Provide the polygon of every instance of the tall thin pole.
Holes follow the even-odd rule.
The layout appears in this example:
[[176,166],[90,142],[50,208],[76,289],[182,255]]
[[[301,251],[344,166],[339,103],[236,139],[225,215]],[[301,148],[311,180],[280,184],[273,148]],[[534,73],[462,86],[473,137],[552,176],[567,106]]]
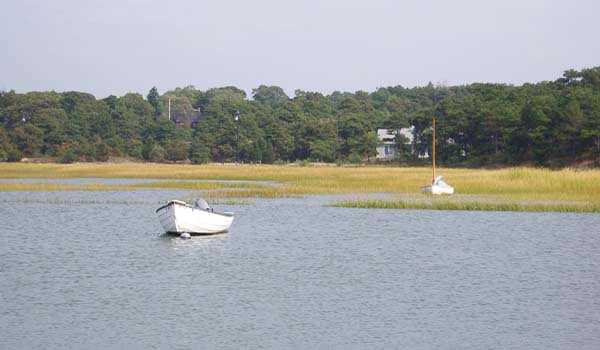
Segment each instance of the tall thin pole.
[[168,116],[170,122],[171,119],[171,99],[169,96],[168,101]]
[[432,148],[432,184],[435,182],[436,174],[435,175],[436,161],[436,120],[434,116],[433,121],[433,127]]
[[339,132],[338,117],[336,114],[335,119],[335,125],[336,129],[335,140],[333,147],[334,151],[333,152],[334,163],[337,163],[337,149],[339,137],[338,138]]
[[238,109],[235,113],[234,120],[235,120],[236,128],[236,148],[235,153],[236,151],[235,157],[235,161],[237,165],[239,162],[239,129],[240,117],[240,113]]

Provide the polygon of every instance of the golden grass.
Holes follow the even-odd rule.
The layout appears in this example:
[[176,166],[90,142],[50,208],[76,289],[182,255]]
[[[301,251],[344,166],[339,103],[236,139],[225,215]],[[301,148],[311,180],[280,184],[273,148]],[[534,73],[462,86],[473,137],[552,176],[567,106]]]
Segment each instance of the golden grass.
[[[422,201],[429,197],[420,194],[420,188],[431,180],[430,168],[372,166],[364,167],[309,166],[243,165],[225,164],[193,165],[138,163],[107,164],[103,163],[49,164],[15,163],[0,163],[0,178],[130,178],[169,179],[169,181],[156,181],[129,185],[100,185],[30,184],[0,183],[0,191],[15,190],[123,190],[145,188],[191,189],[209,191],[214,198],[247,198],[256,197],[271,198],[317,194],[376,193],[414,194],[419,198],[400,205],[398,199],[388,206],[404,207],[409,206],[415,207],[430,206],[449,209],[453,207],[474,210],[478,208],[492,208],[494,203],[499,208],[513,208],[517,210],[538,210],[561,209],[564,205],[591,208],[600,207],[600,170],[577,170],[571,169],[555,170],[532,168],[510,168],[494,170],[478,169],[442,169],[438,170],[460,195],[473,195],[469,202],[453,196],[431,205]],[[271,181],[278,184],[273,186],[261,183],[202,182],[202,180],[238,180]],[[374,206],[381,207],[385,204],[368,202]],[[175,181],[171,180],[196,180],[192,181]]]
[[43,183],[45,182],[29,183],[0,183],[0,191],[120,191],[142,189],[171,189],[202,190],[207,191],[211,190],[234,189],[242,190],[245,189],[259,189],[267,187],[263,184],[249,183],[221,182],[176,181],[155,181],[151,182],[145,182],[130,184],[105,184],[99,183],[77,184]]
[[414,209],[437,210],[455,210],[478,211],[513,211],[536,212],[564,212],[587,213],[600,213],[600,204],[596,203],[580,202],[526,201],[502,200],[503,199],[493,200],[490,198],[474,199],[468,200],[452,197],[442,198],[401,199],[389,200],[355,200],[341,201],[333,204],[334,207],[374,209]]

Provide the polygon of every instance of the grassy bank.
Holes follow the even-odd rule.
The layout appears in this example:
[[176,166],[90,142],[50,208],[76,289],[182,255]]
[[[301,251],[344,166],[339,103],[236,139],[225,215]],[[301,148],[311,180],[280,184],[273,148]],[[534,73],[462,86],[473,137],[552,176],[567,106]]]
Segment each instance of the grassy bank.
[[[374,193],[410,194],[412,199],[395,199],[388,201],[360,201],[339,203],[339,206],[373,208],[409,208],[475,210],[560,211],[600,211],[600,170],[575,171],[570,169],[558,170],[523,168],[513,168],[493,170],[475,169],[439,169],[440,173],[455,187],[459,196],[445,197],[437,199],[420,194],[420,187],[430,181],[430,168],[310,166],[309,167],[264,165],[187,165],[140,163],[107,164],[103,163],[49,164],[0,163],[0,178],[120,178],[167,179],[171,181],[148,181],[137,184],[117,185],[86,184],[80,185],[38,183],[0,183],[0,191],[29,190],[47,191],[70,190],[126,190],[144,188],[162,188],[200,190],[209,192],[213,198],[249,198],[253,197],[272,198],[300,195],[321,194]],[[220,180],[241,180],[268,181],[278,184],[218,182]],[[205,180],[218,180],[215,182],[205,182]]]
[[500,198],[494,199],[489,197],[487,198],[471,199],[451,197],[443,198],[423,198],[384,200],[359,200],[341,201],[331,205],[337,207],[371,209],[413,209],[436,210],[490,211],[543,212],[560,212],[583,213],[600,213],[600,203],[593,203],[582,201],[578,202],[570,201],[528,201],[504,199]]
[[206,182],[200,181],[152,181],[130,184],[119,184],[113,185],[98,183],[74,184],[48,183],[42,182],[20,183],[0,183],[0,191],[121,191],[141,189],[177,189],[207,191],[228,191],[259,190],[267,187],[267,185],[254,183]]

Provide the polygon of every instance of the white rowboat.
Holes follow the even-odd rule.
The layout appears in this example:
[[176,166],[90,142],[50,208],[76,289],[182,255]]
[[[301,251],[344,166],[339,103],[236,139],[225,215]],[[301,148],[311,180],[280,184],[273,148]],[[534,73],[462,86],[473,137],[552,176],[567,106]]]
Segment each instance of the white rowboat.
[[162,226],[167,233],[182,233],[184,232],[192,234],[211,234],[227,232],[232,223],[234,218],[233,213],[226,212],[222,213],[216,212],[203,200],[201,199],[196,201],[195,207],[180,200],[171,200],[165,205],[156,210]]

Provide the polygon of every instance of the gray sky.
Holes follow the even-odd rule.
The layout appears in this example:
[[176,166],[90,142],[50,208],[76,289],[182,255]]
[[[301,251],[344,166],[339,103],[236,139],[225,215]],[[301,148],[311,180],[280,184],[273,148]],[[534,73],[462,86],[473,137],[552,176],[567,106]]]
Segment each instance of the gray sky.
[[124,0],[3,0],[0,9],[0,89],[23,92],[33,90],[77,90],[90,92],[99,97],[133,91],[145,94],[154,85],[162,92],[178,86],[194,85],[201,89],[232,84],[248,91],[260,84],[280,85],[292,96],[294,89],[325,92],[367,90],[398,84],[409,87],[444,81],[451,85],[475,82],[501,82],[517,84],[556,79],[565,69],[600,65],[600,21],[596,18],[600,10],[600,1],[504,0],[500,1],[434,0],[329,0],[246,0],[183,0],[161,1]]

